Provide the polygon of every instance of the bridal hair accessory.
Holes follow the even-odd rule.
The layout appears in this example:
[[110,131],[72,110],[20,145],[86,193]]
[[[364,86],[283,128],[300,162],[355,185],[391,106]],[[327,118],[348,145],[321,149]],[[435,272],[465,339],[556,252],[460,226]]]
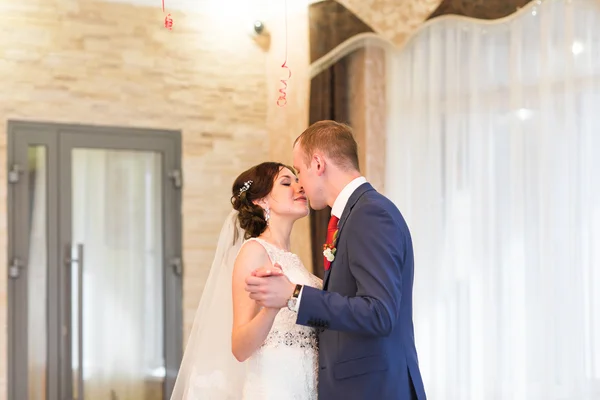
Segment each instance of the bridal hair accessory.
[[238,198],[240,195],[241,197],[241,194],[247,191],[250,187],[253,182],[252,180],[247,180],[239,190]]

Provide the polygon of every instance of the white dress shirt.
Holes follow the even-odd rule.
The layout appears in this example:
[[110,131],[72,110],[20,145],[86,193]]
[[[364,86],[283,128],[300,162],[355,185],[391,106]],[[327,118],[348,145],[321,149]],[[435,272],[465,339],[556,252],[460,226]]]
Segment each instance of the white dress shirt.
[[331,214],[339,219],[340,219],[349,199],[354,192],[363,184],[367,182],[366,177],[361,176],[356,178],[346,185],[339,194],[333,204]]
[[[340,219],[349,199],[354,192],[363,184],[367,182],[366,178],[362,176],[356,178],[346,185],[339,194],[333,204],[331,214],[339,219]],[[289,309],[295,312],[297,312],[299,308],[303,290],[303,287],[298,295],[298,299],[294,307]]]

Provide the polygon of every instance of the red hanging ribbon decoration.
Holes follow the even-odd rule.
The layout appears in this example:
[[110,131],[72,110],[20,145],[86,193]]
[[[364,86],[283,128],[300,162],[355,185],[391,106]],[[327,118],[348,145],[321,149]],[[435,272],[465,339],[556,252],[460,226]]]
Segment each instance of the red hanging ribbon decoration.
[[[165,28],[171,30],[172,30],[173,24],[173,20],[170,13],[169,14],[165,16],[164,25]],[[164,4],[164,0],[162,0],[162,8],[163,14],[165,11]]]
[[286,92],[288,85],[287,81],[291,78],[291,69],[286,65],[287,61],[287,58],[282,65],[281,68],[283,69],[287,69],[288,73],[288,77],[285,79],[280,79],[280,81],[284,86],[278,90],[280,94],[277,100],[277,105],[281,107],[284,107],[287,103],[287,94]]
[[288,41],[287,13],[287,0],[284,0],[285,14],[285,60],[281,66],[282,69],[287,70],[288,74],[287,78],[283,79],[280,79],[280,81],[284,86],[277,90],[280,94],[277,100],[277,104],[280,108],[286,106],[287,102],[287,95],[288,81],[292,75],[291,70],[287,65]]

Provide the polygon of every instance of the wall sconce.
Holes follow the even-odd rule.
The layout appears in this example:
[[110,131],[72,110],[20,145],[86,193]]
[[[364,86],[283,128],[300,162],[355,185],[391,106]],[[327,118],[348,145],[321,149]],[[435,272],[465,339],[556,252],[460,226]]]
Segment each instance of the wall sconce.
[[263,22],[259,20],[255,20],[253,24],[252,37],[255,43],[264,51],[268,51],[270,47],[271,37],[270,33]]
[[257,35],[261,35],[264,32],[265,28],[264,24],[262,21],[258,20],[255,20],[253,26],[254,31]]

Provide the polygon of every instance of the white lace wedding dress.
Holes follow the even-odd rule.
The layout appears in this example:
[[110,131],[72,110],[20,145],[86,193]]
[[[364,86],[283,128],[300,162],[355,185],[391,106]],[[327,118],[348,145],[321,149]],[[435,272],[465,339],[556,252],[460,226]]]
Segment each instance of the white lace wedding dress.
[[[315,329],[296,324],[297,314],[286,308],[282,308],[276,317],[271,330],[264,343],[246,362],[247,371],[242,400],[317,400],[318,352],[318,340]],[[273,264],[277,263],[281,265],[284,273],[292,282],[305,285],[321,288],[323,284],[321,280],[308,272],[297,255],[279,248],[259,238],[248,239],[253,240],[261,244],[267,252]]]

